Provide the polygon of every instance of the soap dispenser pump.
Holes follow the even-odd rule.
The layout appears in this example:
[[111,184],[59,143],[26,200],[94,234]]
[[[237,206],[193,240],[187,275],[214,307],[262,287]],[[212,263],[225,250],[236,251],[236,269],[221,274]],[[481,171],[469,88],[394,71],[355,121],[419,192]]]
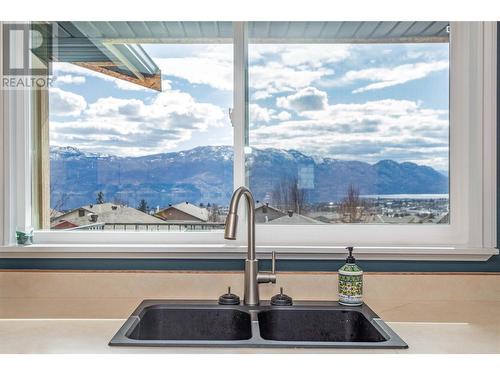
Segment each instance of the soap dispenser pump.
[[349,254],[346,260],[346,264],[339,269],[338,274],[338,287],[339,303],[343,305],[354,306],[360,306],[363,302],[363,271],[356,263],[354,256],[352,255],[353,251],[353,247],[347,247]]

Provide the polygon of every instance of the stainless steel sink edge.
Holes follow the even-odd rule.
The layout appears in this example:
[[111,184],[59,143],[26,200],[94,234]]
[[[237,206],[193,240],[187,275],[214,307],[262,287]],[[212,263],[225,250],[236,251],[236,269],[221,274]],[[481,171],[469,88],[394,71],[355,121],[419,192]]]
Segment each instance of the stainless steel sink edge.
[[[296,301],[292,307],[279,307],[271,306],[268,301],[262,301],[260,306],[247,306],[243,305],[223,306],[214,301],[200,300],[144,300],[135,310],[109,342],[109,346],[182,347],[202,347],[279,348],[336,348],[365,349],[404,349],[409,347],[379,316],[365,304],[356,307],[344,306],[332,301]],[[156,305],[167,305],[172,308],[201,309],[212,308],[243,311],[250,314],[252,335],[251,339],[241,340],[138,340],[127,337],[133,330],[136,325],[140,322],[140,318],[147,310]],[[361,312],[380,333],[387,340],[380,342],[344,342],[296,341],[280,341],[263,339],[260,334],[259,322],[257,316],[259,312],[270,310],[280,310],[301,309],[306,310],[349,310]]]

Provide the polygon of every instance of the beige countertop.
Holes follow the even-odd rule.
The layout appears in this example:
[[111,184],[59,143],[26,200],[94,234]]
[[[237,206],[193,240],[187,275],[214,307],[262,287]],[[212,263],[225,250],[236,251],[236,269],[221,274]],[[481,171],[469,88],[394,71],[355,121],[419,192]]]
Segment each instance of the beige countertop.
[[[419,293],[418,288],[428,280],[423,274],[419,276],[413,293],[406,292],[396,299],[394,291],[387,290],[387,298],[383,298],[383,293],[366,293],[365,301],[410,347],[406,350],[379,349],[375,350],[324,349],[265,349],[231,348],[167,348],[113,347],[108,346],[109,341],[133,310],[145,298],[180,298],[172,293],[165,295],[134,295],[130,292],[109,293],[119,297],[106,296],[107,292],[86,293],[85,291],[73,289],[73,295],[63,291],[68,285],[61,286],[62,290],[54,291],[55,285],[62,281],[58,275],[36,275],[38,282],[32,285],[29,278],[35,275],[19,272],[7,276],[0,274],[0,353],[288,353],[293,352],[320,353],[500,353],[500,296],[492,299],[491,290],[483,294],[469,295],[458,292],[477,282],[479,288],[491,285],[496,297],[499,275],[486,279],[482,276],[478,278],[449,276],[438,280],[452,282],[449,293],[440,299],[431,293],[427,296]],[[82,283],[94,281],[97,275],[71,275],[79,278]],[[287,280],[288,288],[299,292],[293,281]],[[382,282],[380,278],[369,282],[373,286]],[[404,279],[403,283],[412,284],[415,280]],[[50,277],[50,282],[45,286],[44,277]],[[332,275],[316,276],[327,278],[330,283]],[[417,276],[400,275],[401,278]],[[395,283],[393,276],[388,282]],[[91,280],[83,280],[87,277],[95,278]],[[172,274],[168,277],[177,278]],[[207,298],[203,295],[197,298]]]

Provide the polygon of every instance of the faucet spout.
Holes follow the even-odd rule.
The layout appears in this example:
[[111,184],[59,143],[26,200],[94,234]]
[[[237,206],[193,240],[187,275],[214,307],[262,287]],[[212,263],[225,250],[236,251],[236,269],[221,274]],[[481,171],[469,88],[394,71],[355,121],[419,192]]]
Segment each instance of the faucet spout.
[[245,271],[244,304],[249,305],[259,305],[259,294],[258,283],[276,283],[275,266],[275,256],[273,251],[272,262],[272,272],[258,272],[258,260],[256,259],[255,238],[255,205],[253,196],[251,192],[248,188],[241,185],[233,194],[230,204],[228,214],[226,218],[225,227],[224,238],[230,240],[235,240],[237,235],[238,209],[239,203],[242,196],[246,197],[247,207],[247,223],[248,227],[247,234],[248,238],[247,257],[245,261]]
[[240,200],[243,195],[246,199],[247,205],[247,223],[248,227],[247,231],[248,239],[248,248],[247,259],[252,260],[256,260],[255,243],[255,205],[253,195],[249,189],[243,186],[242,186],[234,191],[230,204],[229,210],[225,224],[225,232],[224,239],[235,240],[236,236],[238,219],[238,208]]

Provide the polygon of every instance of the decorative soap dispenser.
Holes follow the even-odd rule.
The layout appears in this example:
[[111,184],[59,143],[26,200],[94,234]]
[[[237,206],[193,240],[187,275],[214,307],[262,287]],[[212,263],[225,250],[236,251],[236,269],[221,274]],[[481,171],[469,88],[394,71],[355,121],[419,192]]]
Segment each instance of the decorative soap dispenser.
[[347,247],[349,254],[346,260],[346,264],[339,269],[338,274],[338,285],[339,303],[344,305],[353,306],[357,306],[363,303],[362,297],[363,291],[363,272],[359,266],[355,262],[354,256],[352,255],[353,247]]

